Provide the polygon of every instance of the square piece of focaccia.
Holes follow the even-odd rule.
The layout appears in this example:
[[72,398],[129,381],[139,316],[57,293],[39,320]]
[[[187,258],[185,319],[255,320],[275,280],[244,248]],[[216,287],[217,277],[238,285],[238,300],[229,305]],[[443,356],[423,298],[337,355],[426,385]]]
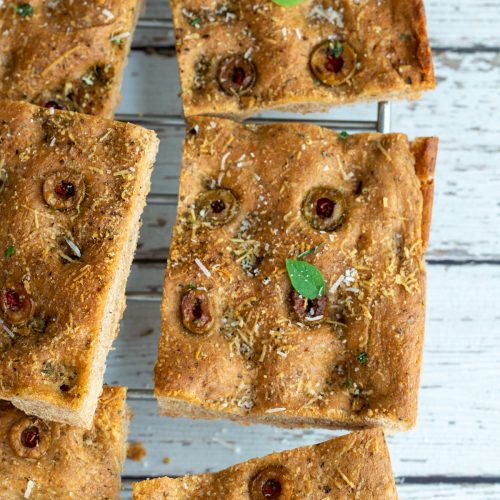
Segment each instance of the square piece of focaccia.
[[134,500],[148,500],[171,499],[179,500],[210,499],[290,500],[295,499],[319,500],[352,498],[382,500],[397,500],[397,494],[388,452],[382,431],[378,429],[364,431],[360,431],[316,445],[304,447],[273,454],[236,465],[216,473],[182,477],[177,479],[165,478],[154,479],[133,484]]
[[416,98],[422,92],[436,87],[430,47],[427,35],[423,0],[335,0],[326,2],[321,0],[306,0],[293,7],[282,7],[270,0],[229,0],[225,1],[171,0],[176,35],[184,111],[186,115],[211,114],[245,116],[270,108],[293,111],[308,112],[359,101]]
[[184,151],[177,218],[165,280],[161,335],[155,375],[156,394],[163,414],[201,418],[228,418],[247,423],[258,422],[290,427],[300,426],[354,428],[380,425],[392,430],[406,430],[415,424],[425,316],[425,285],[424,252],[429,232],[437,138],[419,139],[412,143],[402,134],[362,134],[348,136],[307,124],[248,126],[222,119],[200,118],[191,121]]
[[0,270],[0,399],[6,399],[27,413],[49,420],[80,426],[90,426],[102,385],[106,356],[116,335],[125,304],[125,287],[137,241],[141,215],[150,185],[150,176],[158,145],[155,133],[133,125],[114,122],[97,117],[41,108],[30,104],[0,101]]
[[24,100],[40,105],[90,114],[111,117],[119,103],[122,77],[142,0],[30,0],[24,3],[17,0],[4,0],[0,5],[0,23],[2,34],[0,38],[0,99]]
[[0,401],[0,497],[11,500],[18,499],[43,500],[62,499],[118,499],[120,491],[120,475],[124,464],[128,423],[128,413],[125,401],[126,389],[119,387],[105,387],[99,401],[92,427],[88,430],[50,422],[36,417],[28,416],[8,403]]

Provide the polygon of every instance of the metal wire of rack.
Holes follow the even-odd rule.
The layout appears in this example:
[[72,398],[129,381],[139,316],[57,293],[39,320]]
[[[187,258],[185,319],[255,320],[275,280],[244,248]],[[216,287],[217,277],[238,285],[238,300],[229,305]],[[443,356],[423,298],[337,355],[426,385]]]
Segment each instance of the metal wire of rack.
[[[308,118],[300,114],[300,118],[294,116],[286,117],[254,117],[249,119],[248,123],[260,124],[281,123],[285,122],[298,121],[334,130],[343,130],[357,132],[371,132],[388,133],[391,129],[391,102],[378,102],[376,116],[373,120],[339,120],[324,118]],[[185,118],[179,115],[133,114],[117,114],[115,119],[137,124],[146,127],[163,129],[185,127]],[[138,29],[149,29],[173,30],[173,24],[171,19],[155,19],[141,18],[138,23]],[[151,205],[177,205],[177,194],[171,194],[153,193],[148,196],[147,203]],[[140,293],[127,292],[127,300],[141,302],[161,302],[162,296],[159,292]],[[153,390],[149,389],[128,389],[128,399],[137,401],[154,399]]]

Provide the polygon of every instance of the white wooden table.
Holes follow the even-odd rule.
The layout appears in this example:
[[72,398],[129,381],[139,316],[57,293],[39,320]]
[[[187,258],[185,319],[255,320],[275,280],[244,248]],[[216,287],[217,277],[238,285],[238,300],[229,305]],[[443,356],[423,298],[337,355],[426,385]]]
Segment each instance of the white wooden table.
[[[393,103],[393,129],[410,135],[439,135],[441,140],[436,183],[436,200],[431,241],[428,254],[428,315],[417,430],[387,438],[401,499],[454,498],[500,499],[500,10],[500,0],[426,0],[428,22],[439,88],[416,103]],[[106,382],[130,387],[130,404],[134,411],[130,440],[142,441],[148,452],[143,462],[127,461],[124,479],[124,497],[129,499],[131,482],[147,477],[214,471],[234,463],[275,451],[318,442],[338,433],[322,430],[286,430],[260,426],[243,427],[227,422],[175,420],[157,416],[157,407],[150,393],[159,331],[159,302],[171,228],[175,220],[175,206],[183,130],[182,126],[157,129],[162,143],[153,178],[152,196],[145,212],[139,248],[128,287],[128,305],[121,332],[108,363]],[[180,119],[181,112],[176,62],[167,0],[149,0],[135,39],[124,84],[121,114],[170,115]],[[338,118],[375,119],[375,105],[345,108],[328,116]]]

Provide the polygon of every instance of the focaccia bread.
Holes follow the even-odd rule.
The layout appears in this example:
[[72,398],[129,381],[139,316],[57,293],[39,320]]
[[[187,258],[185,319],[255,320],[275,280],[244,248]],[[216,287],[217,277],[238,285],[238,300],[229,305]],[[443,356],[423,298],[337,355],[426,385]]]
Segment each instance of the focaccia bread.
[[0,101],[0,239],[2,245],[0,252],[0,399],[6,399],[27,413],[49,420],[80,426],[90,426],[102,385],[106,356],[116,335],[125,304],[125,287],[137,241],[141,214],[150,185],[150,176],[158,145],[155,133],[136,126],[70,112],[49,110],[25,103]]
[[133,500],[149,500],[172,499],[178,500],[211,499],[238,500],[242,499],[259,500],[287,500],[362,499],[395,500],[397,496],[390,460],[383,433],[379,428],[354,433],[316,445],[273,454],[236,465],[216,473],[182,477],[177,479],[161,478],[136,483],[133,487]]
[[88,430],[51,422],[27,415],[15,408],[9,403],[0,401],[0,498],[12,500],[19,499],[41,500],[68,499],[118,499],[120,491],[120,475],[124,464],[128,421],[128,414],[125,401],[126,389],[119,387],[105,387],[99,402],[92,428]]
[[[300,426],[354,428],[379,425],[391,430],[406,430],[415,424],[425,313],[425,284],[424,253],[429,229],[437,139],[418,139],[413,144],[402,134],[362,134],[349,136],[306,124],[246,126],[225,119],[192,118],[184,149],[177,219],[166,273],[158,360],[155,373],[156,394],[163,415],[202,418],[228,418],[248,423],[259,422],[290,427]],[[286,259],[313,264],[316,270],[304,280],[315,282],[320,272],[325,282],[315,297],[292,286],[286,267]]]
[[26,3],[15,0],[4,0],[0,5],[0,25],[2,29],[0,40],[0,99],[24,100],[43,106],[108,117],[112,116],[119,102],[122,76],[142,0],[30,0]]
[[213,114],[242,117],[270,108],[293,111],[308,112],[360,101],[416,98],[424,91],[435,88],[435,81],[430,47],[427,35],[423,0],[334,0],[327,2],[320,0],[305,0],[294,7],[282,7],[269,0],[228,0],[222,3],[216,0],[171,0],[176,35],[184,111],[186,115]]

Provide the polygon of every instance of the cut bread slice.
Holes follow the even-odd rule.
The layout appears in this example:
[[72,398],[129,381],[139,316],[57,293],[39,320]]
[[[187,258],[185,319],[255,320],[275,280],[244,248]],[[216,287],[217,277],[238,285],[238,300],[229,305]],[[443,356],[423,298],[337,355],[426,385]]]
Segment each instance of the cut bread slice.
[[0,98],[29,101],[38,105],[108,117],[112,117],[119,103],[122,78],[137,18],[142,7],[142,0],[104,0],[99,2],[86,0],[33,1],[23,4],[16,0],[4,0],[0,6],[0,18],[2,22],[2,36],[0,40]]
[[0,485],[2,498],[39,500],[46,499],[118,499],[120,492],[120,476],[125,459],[129,415],[126,406],[126,389],[119,387],[105,387],[99,402],[92,427],[88,430],[51,422],[27,415],[6,402],[0,401]]
[[337,0],[328,3],[306,0],[293,7],[282,7],[269,0],[256,5],[252,0],[228,1],[222,7],[215,2],[171,0],[173,17],[175,26],[184,111],[186,115],[219,115],[242,118],[265,109],[302,112],[323,111],[330,107],[363,101],[376,101],[419,97],[421,93],[435,87],[431,50],[426,31],[426,21],[423,0],[396,0],[360,2]]
[[177,219],[166,272],[159,353],[155,373],[155,392],[163,415],[197,418],[226,418],[246,423],[263,423],[288,427],[360,428],[380,425],[391,431],[407,430],[415,424],[425,316],[425,281],[424,252],[429,234],[437,138],[418,139],[413,144],[402,134],[361,134],[348,136],[307,124],[246,126],[226,119],[192,118],[184,149]]
[[77,426],[90,426],[102,385],[106,356],[116,335],[125,304],[125,287],[137,241],[141,215],[150,185],[150,175],[159,143],[154,133],[136,126],[69,112],[49,110],[24,103],[1,101],[0,118],[0,201],[2,256],[0,267],[0,399],[6,399],[27,413],[49,420]]
[[217,473],[189,476],[173,479],[164,477],[133,484],[133,500],[158,500],[163,499],[192,500],[202,498],[263,500],[267,499],[304,499],[313,500],[354,498],[394,500],[398,498],[388,452],[383,433],[379,428],[354,433],[316,445],[299,448],[254,459],[228,468]]

